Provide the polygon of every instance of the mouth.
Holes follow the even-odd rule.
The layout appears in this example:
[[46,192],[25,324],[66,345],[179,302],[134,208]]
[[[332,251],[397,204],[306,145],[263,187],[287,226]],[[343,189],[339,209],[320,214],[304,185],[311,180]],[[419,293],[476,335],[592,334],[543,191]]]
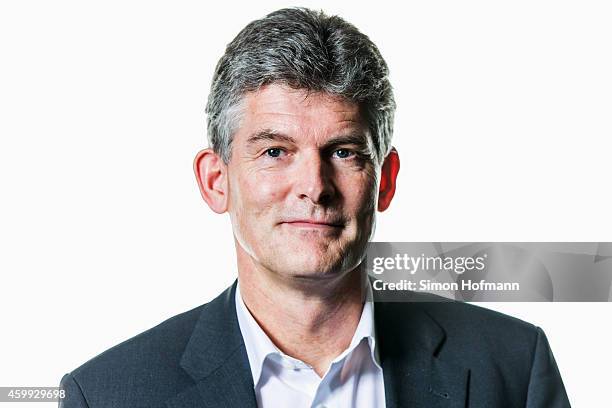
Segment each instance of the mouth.
[[291,227],[307,229],[311,229],[334,230],[344,228],[344,223],[339,220],[328,220],[306,219],[294,219],[281,222],[283,224]]

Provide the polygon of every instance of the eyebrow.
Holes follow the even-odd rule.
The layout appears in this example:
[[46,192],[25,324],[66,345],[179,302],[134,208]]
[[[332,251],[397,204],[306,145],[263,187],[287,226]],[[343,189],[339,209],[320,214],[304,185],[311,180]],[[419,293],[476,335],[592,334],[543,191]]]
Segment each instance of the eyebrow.
[[[247,144],[254,144],[261,141],[278,141],[296,144],[296,140],[289,136],[270,129],[265,129],[252,134],[247,140]],[[323,148],[327,148],[333,146],[348,144],[355,145],[362,147],[366,147],[368,145],[366,136],[361,133],[355,133],[353,134],[343,135],[330,138],[332,139],[327,140]]]
[[262,141],[280,141],[290,143],[296,143],[295,139],[291,137],[281,133],[275,131],[270,129],[265,129],[252,134],[247,140],[247,144],[253,144]]
[[361,147],[365,147],[368,145],[366,135],[359,133],[351,134],[338,136],[330,139],[325,143],[325,147],[328,147],[340,145],[355,145]]

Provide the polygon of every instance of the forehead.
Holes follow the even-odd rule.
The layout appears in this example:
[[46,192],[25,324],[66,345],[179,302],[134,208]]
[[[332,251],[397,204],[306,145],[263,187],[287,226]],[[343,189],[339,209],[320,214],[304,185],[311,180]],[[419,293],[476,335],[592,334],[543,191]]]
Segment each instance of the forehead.
[[242,102],[243,111],[241,123],[236,136],[247,133],[268,129],[294,133],[306,134],[320,138],[331,137],[340,133],[360,131],[364,133],[367,128],[361,114],[359,105],[343,98],[320,92],[310,92],[300,89],[293,89],[281,85],[274,84],[266,86],[255,92],[246,94]]

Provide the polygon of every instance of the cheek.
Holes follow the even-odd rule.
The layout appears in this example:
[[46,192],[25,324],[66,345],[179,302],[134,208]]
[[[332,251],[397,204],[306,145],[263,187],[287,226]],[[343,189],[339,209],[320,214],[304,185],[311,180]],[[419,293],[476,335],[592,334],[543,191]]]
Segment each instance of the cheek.
[[235,180],[235,188],[231,189],[234,195],[235,200],[231,200],[241,207],[237,208],[239,212],[255,216],[265,214],[272,208],[278,208],[278,203],[282,202],[284,196],[283,189],[283,177],[250,175],[247,174]]
[[266,202],[273,203],[281,201],[285,195],[283,186],[286,182],[286,178],[273,175],[266,175],[258,178],[257,183],[257,191],[253,191],[253,194],[257,194],[259,198],[262,202]]
[[346,186],[344,190],[345,192],[346,204],[352,208],[355,211],[361,214],[370,211],[375,208],[375,204],[377,195],[377,187],[376,178],[367,172],[359,177],[353,177],[343,181],[344,185]]

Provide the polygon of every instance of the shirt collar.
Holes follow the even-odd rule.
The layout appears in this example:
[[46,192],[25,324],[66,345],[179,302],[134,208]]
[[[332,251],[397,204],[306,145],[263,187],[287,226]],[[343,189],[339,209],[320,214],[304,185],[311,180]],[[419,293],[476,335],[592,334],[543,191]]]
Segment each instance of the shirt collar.
[[[243,338],[253,378],[253,382],[256,387],[261,376],[263,364],[268,356],[273,355],[292,362],[297,366],[307,366],[303,362],[285,354],[276,347],[254,318],[244,303],[240,291],[239,282],[235,294],[236,311],[239,325]],[[372,361],[381,369],[378,347],[376,347],[376,337],[374,319],[374,305],[371,285],[366,286],[366,298],[358,325],[348,348],[332,361],[332,363],[340,361],[347,356],[360,344],[363,339],[367,339],[367,343]]]

